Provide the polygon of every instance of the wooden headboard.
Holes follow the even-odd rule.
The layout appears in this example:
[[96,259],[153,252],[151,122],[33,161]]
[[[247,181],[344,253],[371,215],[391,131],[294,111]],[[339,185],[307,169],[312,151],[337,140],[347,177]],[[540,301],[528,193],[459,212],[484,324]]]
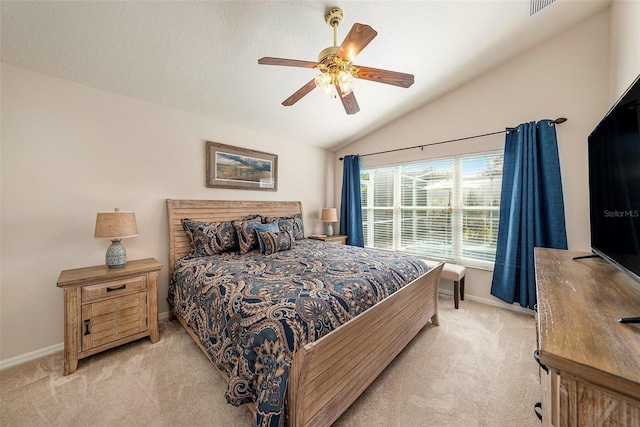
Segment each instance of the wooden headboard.
[[225,221],[241,219],[251,214],[261,214],[265,216],[288,216],[302,213],[302,204],[298,201],[233,201],[211,200],[177,200],[167,199],[167,205],[169,232],[169,280],[171,280],[175,263],[181,258],[189,254],[190,250],[190,239],[183,229],[181,221],[184,217],[204,222]]

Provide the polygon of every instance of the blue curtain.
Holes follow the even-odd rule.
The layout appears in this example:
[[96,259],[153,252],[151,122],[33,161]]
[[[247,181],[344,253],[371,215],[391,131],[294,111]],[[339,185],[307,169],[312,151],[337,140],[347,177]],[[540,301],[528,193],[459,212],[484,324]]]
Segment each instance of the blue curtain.
[[360,182],[360,160],[358,156],[348,155],[343,158],[343,179],[341,205],[340,226],[340,234],[347,235],[347,244],[355,246],[364,247],[364,241],[362,217],[361,185]]
[[522,124],[507,133],[505,144],[499,225],[496,256],[491,290],[491,294],[509,303],[518,302],[521,306],[534,309],[536,304],[536,290],[534,270],[534,247],[544,247],[562,249],[567,249],[567,244],[562,187],[555,126],[548,120],[543,120],[537,123],[533,122]]

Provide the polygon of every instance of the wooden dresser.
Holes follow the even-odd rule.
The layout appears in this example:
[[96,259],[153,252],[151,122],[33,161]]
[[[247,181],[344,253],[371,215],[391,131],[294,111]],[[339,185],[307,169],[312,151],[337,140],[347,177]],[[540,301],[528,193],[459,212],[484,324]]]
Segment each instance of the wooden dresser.
[[121,268],[110,268],[105,265],[62,271],[56,286],[64,289],[65,322],[64,337],[64,375],[72,374],[76,369],[80,359],[131,341],[148,336],[153,344],[159,340],[157,302],[157,273],[163,267],[157,260],[151,258],[142,260],[129,261]]
[[640,316],[640,284],[600,258],[573,260],[574,256],[589,255],[585,253],[551,249],[535,248],[535,257],[538,313],[537,318],[538,345],[542,391],[542,420],[544,426],[640,426],[640,325],[620,324],[618,318]]

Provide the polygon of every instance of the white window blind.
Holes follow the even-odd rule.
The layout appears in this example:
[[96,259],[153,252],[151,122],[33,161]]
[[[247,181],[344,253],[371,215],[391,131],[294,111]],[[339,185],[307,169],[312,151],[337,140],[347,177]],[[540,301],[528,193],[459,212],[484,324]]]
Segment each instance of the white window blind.
[[415,254],[437,259],[447,260],[462,264],[489,268],[493,266],[497,239],[502,168],[502,153],[494,152],[478,155],[454,157],[401,165],[365,169],[361,171],[363,222],[365,246]]

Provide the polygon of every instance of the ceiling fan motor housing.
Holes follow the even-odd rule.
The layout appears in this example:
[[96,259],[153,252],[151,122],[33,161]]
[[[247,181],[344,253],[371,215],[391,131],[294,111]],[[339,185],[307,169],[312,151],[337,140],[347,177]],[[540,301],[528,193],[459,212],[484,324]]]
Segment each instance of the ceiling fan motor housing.
[[338,51],[340,47],[338,46],[331,46],[324,49],[319,53],[318,58],[318,62],[321,63],[325,62],[325,60],[332,58],[330,57],[335,57],[335,56]]
[[323,50],[319,55],[317,69],[323,73],[328,73],[336,77],[341,72],[345,72],[350,74],[354,77],[356,77],[359,70],[358,67],[354,66],[350,61],[346,61],[335,55],[339,47],[332,46]]

